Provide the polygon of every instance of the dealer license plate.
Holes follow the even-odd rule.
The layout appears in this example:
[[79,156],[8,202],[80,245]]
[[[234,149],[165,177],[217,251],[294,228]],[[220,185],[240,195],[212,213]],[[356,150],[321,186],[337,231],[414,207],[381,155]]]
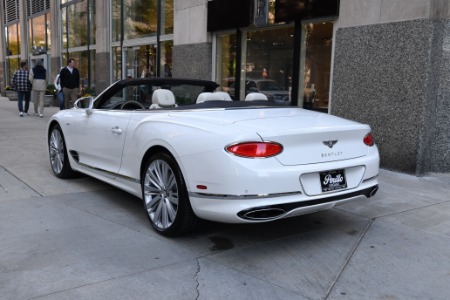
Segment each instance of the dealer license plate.
[[347,188],[346,178],[345,177],[345,173],[343,169],[338,169],[340,170],[334,170],[322,172],[318,173],[320,174],[320,178],[322,190],[322,192],[326,192],[338,190],[342,189]]

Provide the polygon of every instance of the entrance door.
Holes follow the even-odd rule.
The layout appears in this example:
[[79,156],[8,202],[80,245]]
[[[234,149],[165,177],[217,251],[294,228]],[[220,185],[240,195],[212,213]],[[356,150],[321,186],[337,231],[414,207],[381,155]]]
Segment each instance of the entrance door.
[[156,77],[156,49],[155,45],[143,45],[139,46],[128,47],[124,48],[124,68],[123,73],[125,76],[125,78],[133,78],[152,77]]

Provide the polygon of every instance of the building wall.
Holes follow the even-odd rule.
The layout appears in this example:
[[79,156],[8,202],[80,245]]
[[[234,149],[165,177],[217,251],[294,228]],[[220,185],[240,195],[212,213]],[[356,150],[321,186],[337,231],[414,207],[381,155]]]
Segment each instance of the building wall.
[[366,123],[371,124],[380,151],[382,167],[420,175],[430,172],[450,172],[450,134],[448,130],[450,126],[449,84],[450,72],[450,37],[449,6],[447,1],[399,0],[363,0],[341,0],[341,12],[336,28],[331,107],[331,113]]
[[172,73],[174,77],[182,77],[202,79],[211,79],[212,75],[212,45],[210,36],[207,31],[207,0],[175,0],[174,3],[175,8],[174,31],[173,64],[173,68]]

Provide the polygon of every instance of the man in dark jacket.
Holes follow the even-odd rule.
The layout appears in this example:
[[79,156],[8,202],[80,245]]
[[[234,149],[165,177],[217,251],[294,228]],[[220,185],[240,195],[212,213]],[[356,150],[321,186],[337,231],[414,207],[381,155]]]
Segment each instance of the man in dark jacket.
[[60,82],[61,88],[63,92],[65,101],[65,108],[68,109],[72,107],[75,100],[79,97],[80,89],[80,77],[78,69],[75,66],[76,61],[72,58],[69,58],[67,66],[60,71]]

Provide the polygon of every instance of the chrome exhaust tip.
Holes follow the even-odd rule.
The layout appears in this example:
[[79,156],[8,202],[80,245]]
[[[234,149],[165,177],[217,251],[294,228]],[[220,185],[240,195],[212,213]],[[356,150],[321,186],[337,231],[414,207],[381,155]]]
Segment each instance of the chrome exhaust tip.
[[271,220],[279,218],[281,216],[287,212],[283,209],[279,208],[258,208],[260,209],[249,210],[241,212],[238,214],[241,218],[249,220],[256,220],[254,221],[261,220]]
[[370,197],[372,197],[377,193],[378,189],[378,185],[376,186],[370,191],[369,196]]

